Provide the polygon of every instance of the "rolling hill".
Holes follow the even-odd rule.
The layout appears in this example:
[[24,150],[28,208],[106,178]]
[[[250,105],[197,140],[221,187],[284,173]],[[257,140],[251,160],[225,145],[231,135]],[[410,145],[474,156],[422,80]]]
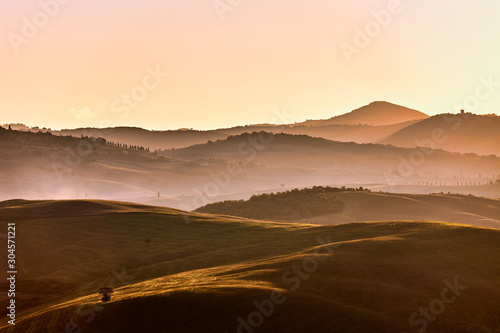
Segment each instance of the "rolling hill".
[[[349,113],[334,117],[327,120],[309,120],[305,122],[279,125],[269,124],[258,124],[202,131],[193,129],[165,130],[148,130],[136,127],[86,128],[55,130],[51,133],[58,135],[79,137],[84,136],[102,137],[109,141],[130,145],[136,145],[148,147],[152,150],[161,149],[183,148],[189,146],[227,138],[231,135],[239,135],[245,132],[254,132],[264,131],[278,133],[298,134],[321,137],[332,140],[343,141],[351,141],[359,143],[375,143],[385,139],[399,130],[428,117],[428,116],[418,111],[386,102],[373,102]],[[10,124],[14,130],[28,131],[30,128],[22,124]],[[47,131],[34,126],[31,131]],[[9,124],[4,124],[3,128],[7,128]]]
[[[491,255],[499,250],[500,231],[454,224],[422,221],[356,223],[333,226],[319,226],[270,222],[178,211],[173,209],[105,201],[33,201],[14,200],[0,203],[0,218],[2,225],[8,221],[16,223],[18,269],[17,326],[6,326],[6,316],[0,319],[0,332],[93,332],[395,332],[424,330],[428,332],[494,332],[500,329],[498,317],[500,293],[500,256]],[[116,287],[111,302],[103,307],[96,290],[105,285]],[[74,208],[88,212],[86,217],[73,212]]]
[[[360,189],[321,187],[315,187],[311,189],[305,189],[254,196],[249,200],[227,201],[213,203],[197,208],[196,212],[256,218],[265,220],[274,219],[304,223],[314,223],[323,225],[369,221],[406,220],[427,220],[451,222],[500,229],[500,199],[492,199],[454,194],[434,194],[428,195],[373,192]],[[282,212],[278,218],[276,211]],[[336,208],[340,204],[341,209]]]
[[379,126],[408,122],[408,121],[421,120],[428,118],[429,116],[419,111],[383,101],[376,101],[364,106],[363,106],[348,113],[323,120],[308,120],[298,125],[313,126],[320,126],[338,124],[343,124],[356,125],[363,124]]
[[375,143],[385,139],[399,130],[419,121],[420,120],[411,120],[405,122],[379,126],[355,124],[330,124],[314,125],[296,124],[274,125],[270,124],[239,126],[231,128],[204,131],[188,129],[161,131],[151,131],[140,128],[130,127],[98,128],[82,128],[52,132],[57,135],[70,135],[76,137],[87,136],[104,137],[109,141],[130,145],[138,145],[160,150],[184,148],[193,145],[224,139],[229,136],[242,134],[246,132],[257,132],[262,131],[271,132],[276,134],[281,133],[305,135],[325,138],[331,140],[362,143]]
[[130,145],[138,145],[148,147],[152,150],[159,149],[163,149],[180,148],[189,146],[200,143],[204,143],[211,140],[223,139],[230,135],[221,130],[212,130],[204,131],[189,129],[158,131],[152,131],[136,127],[113,127],[109,128],[88,128],[66,129],[52,132],[55,134],[69,135],[77,137],[84,136],[98,136],[105,137],[108,141],[112,141]]
[[[259,195],[254,195],[248,200],[234,200],[212,203],[201,207],[195,210],[197,212],[238,216],[248,218],[270,220],[295,221],[320,215],[331,213],[342,213],[344,202],[335,194],[343,190],[338,188],[326,187],[314,187],[309,189],[293,190],[274,193],[267,193]],[[363,187],[358,190],[364,191]]]
[[[393,186],[404,186],[405,193],[420,193],[447,192],[480,195],[496,198],[500,197],[499,187],[487,185],[500,178],[500,157],[452,153],[439,150],[423,150],[376,144],[362,144],[339,142],[302,135],[278,134],[263,132],[248,133],[181,149],[163,151],[159,153],[111,144],[103,138],[59,136],[48,133],[32,133],[0,129],[0,200],[16,198],[35,199],[94,198],[131,201],[191,210],[211,202],[221,201],[225,198],[242,199],[249,198],[252,193],[261,193],[280,188],[289,189],[323,185],[372,186],[390,186],[385,191],[394,192]],[[419,159],[415,165],[415,154],[419,154]]]
[[377,143],[385,139],[396,132],[421,120],[412,120],[406,122],[387,125],[382,125],[378,126],[372,125],[365,125],[334,124],[328,125],[329,124],[315,126],[315,125],[308,126],[306,125],[290,125],[277,127],[259,128],[247,128],[246,131],[263,131],[272,132],[276,134],[281,133],[299,135],[305,135],[324,138],[330,140],[337,141],[363,143]]
[[456,152],[467,153],[474,153],[483,155],[494,154],[500,157],[500,116],[492,115],[476,115],[469,113],[462,114],[445,114],[437,115],[406,127],[398,131],[380,142],[402,147],[411,147],[422,146]]
[[[438,149],[402,148],[389,145],[375,144],[357,144],[353,142],[340,142],[300,135],[278,134],[274,135],[266,132],[255,132],[229,137],[224,140],[168,151],[162,153],[175,158],[194,160],[200,160],[214,158],[222,159],[230,163],[237,161],[250,165],[245,174],[264,173],[271,170],[281,170],[280,181],[273,181],[277,189],[281,182],[290,187],[304,187],[321,184],[380,184],[390,181],[396,181],[402,184],[421,184],[449,185],[461,183],[474,184],[487,184],[486,177],[495,182],[500,169],[500,158],[493,156],[479,156],[475,154],[466,154],[452,153]],[[292,180],[287,171],[298,171],[302,171],[301,180],[316,177],[314,182],[297,182],[299,177]],[[228,167],[229,171],[233,168],[239,169],[237,165]]]
[[[411,187],[426,184],[427,193],[440,191],[500,197],[499,189],[485,184],[499,179],[500,161],[498,157],[455,154],[438,150],[425,152],[379,144],[362,144],[337,142],[302,135],[272,134],[263,132],[231,136],[227,139],[181,149],[163,151],[159,154],[143,150],[109,144],[103,139],[81,137],[59,136],[48,133],[31,133],[0,129],[0,200],[19,197],[31,199],[96,198],[132,201],[192,210],[207,203],[223,200],[217,198],[227,196],[238,199],[247,198],[248,193],[263,192],[279,188],[299,188],[317,185],[336,184],[345,185],[354,184],[401,184],[405,186],[404,193],[422,193],[423,189]],[[418,165],[408,164],[414,153],[424,154],[425,160]]]
[[[107,144],[103,138],[59,136],[48,133],[32,133],[0,129],[0,199],[19,198],[74,198],[97,197],[128,197],[142,195],[154,196],[158,190],[157,184],[160,177],[174,190],[186,184],[176,184],[172,170],[182,169],[186,161],[159,156],[149,151]],[[190,183],[190,175],[183,178],[185,182]]]

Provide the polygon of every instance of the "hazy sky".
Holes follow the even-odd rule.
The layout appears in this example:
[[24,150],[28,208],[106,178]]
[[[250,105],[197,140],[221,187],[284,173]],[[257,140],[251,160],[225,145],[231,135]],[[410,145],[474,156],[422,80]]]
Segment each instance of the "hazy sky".
[[395,1],[361,0],[344,1],[336,0],[105,0],[0,0],[0,21],[2,38],[0,46],[0,123],[17,122],[54,128],[72,128],[82,126],[124,125],[158,129],[189,127],[203,129],[275,121],[274,109],[286,109],[293,117],[290,122],[331,117],[351,110],[375,100],[385,100],[433,114],[449,111],[456,104],[468,103],[478,113],[500,113],[500,86],[486,85],[479,78],[500,82],[500,0],[407,0]]

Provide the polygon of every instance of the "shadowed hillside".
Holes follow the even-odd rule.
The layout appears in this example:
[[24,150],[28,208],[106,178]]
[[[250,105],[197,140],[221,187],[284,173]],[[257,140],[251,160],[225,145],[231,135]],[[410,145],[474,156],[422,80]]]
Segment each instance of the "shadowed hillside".
[[483,155],[494,154],[500,157],[500,116],[492,115],[476,115],[469,113],[462,114],[445,114],[437,115],[414,124],[400,130],[387,138],[380,142],[402,147],[414,147],[419,146],[464,153],[474,153]]
[[[182,169],[188,161],[159,156],[154,152],[109,144],[104,138],[59,136],[48,133],[38,133],[11,131],[0,128],[0,198],[4,199],[20,197],[25,198],[82,198],[91,197],[106,198],[148,196],[155,196],[159,190],[168,186],[173,191],[189,185],[197,174],[187,175],[181,181],[175,181],[172,171]],[[157,187],[158,179],[162,179],[163,185]]]
[[248,129],[246,130],[259,131],[266,131],[276,133],[283,133],[290,134],[305,135],[324,138],[330,140],[337,141],[363,143],[377,143],[398,131],[404,128],[420,121],[421,120],[411,120],[405,122],[393,124],[376,126],[372,125],[368,125],[331,124],[322,124],[316,125],[313,123],[310,125],[292,125],[277,127],[279,128],[273,127],[258,129]]
[[[492,332],[500,329],[497,315],[500,286],[491,282],[500,279],[500,257],[490,254],[499,250],[500,231],[435,222],[399,222],[359,223],[321,227],[299,224],[286,224],[190,213],[163,208],[98,201],[51,201],[41,202],[11,201],[0,203],[0,216],[12,209],[21,209],[14,219],[18,230],[19,290],[18,301],[19,307],[16,326],[6,327],[5,317],[0,320],[0,332],[59,332],[68,327],[85,332],[243,332],[251,330],[257,332],[412,332],[425,327],[426,332]],[[104,285],[115,286],[115,291],[109,304],[102,306],[96,290]],[[92,210],[93,216],[72,216],[69,209],[76,205]],[[430,308],[433,314],[429,321],[419,310]],[[444,310],[434,305],[442,296]],[[32,209],[23,215],[22,207]],[[68,217],[61,216],[61,211],[68,211]]]
[[[368,221],[407,220],[417,220],[421,219],[437,221],[444,221],[500,229],[500,199],[492,199],[454,194],[437,194],[427,195],[372,192],[359,189],[354,189],[322,187],[315,187],[311,189],[306,189],[255,196],[248,200],[216,202],[196,209],[196,212],[237,216],[264,219],[276,219],[306,223],[315,223],[323,225]],[[314,209],[308,209],[309,206],[318,205],[317,201],[324,205]],[[292,198],[301,198],[301,203],[293,202]],[[280,219],[275,210],[283,211]],[[266,204],[259,202],[268,200]],[[331,200],[324,200],[325,196]]]
[[[500,176],[500,157],[451,153],[439,150],[419,150],[376,144],[358,144],[351,142],[337,142],[303,135],[275,134],[264,132],[247,133],[222,140],[159,153],[117,145],[102,138],[59,136],[48,133],[31,133],[0,129],[0,199],[22,198],[33,199],[96,198],[142,202],[191,210],[211,202],[221,201],[217,197],[230,196],[235,199],[247,198],[254,193],[262,193],[281,188],[287,189],[336,184],[340,186],[353,184],[366,185],[405,185],[405,192],[421,192],[420,184],[431,186],[427,193],[445,191],[457,192],[456,185],[466,186],[459,192],[500,198],[498,187],[491,186]],[[415,152],[425,157],[413,164]]]
[[[283,192],[254,195],[247,201],[241,200],[233,200],[214,203],[206,205],[195,210],[196,212],[228,215],[269,220],[274,220],[295,221],[316,216],[327,214],[338,214],[342,212],[344,203],[336,193],[343,191],[343,189],[328,187],[312,187],[314,188],[301,190],[295,189]],[[365,191],[362,187],[358,189],[345,189],[352,191]]]
[[[484,185],[496,181],[500,168],[500,158],[493,156],[480,156],[473,154],[452,153],[438,149],[420,148],[416,149],[395,147],[390,145],[372,144],[358,144],[351,142],[340,142],[300,135],[278,134],[263,132],[255,132],[229,137],[225,140],[164,152],[169,156],[192,160],[205,160],[216,158],[226,161],[229,170],[239,167],[230,163],[252,164],[253,170],[249,170],[246,174],[255,173],[265,174],[273,170],[283,170],[272,182],[277,185],[283,183],[291,187],[305,187],[318,184],[349,184],[354,181],[360,184],[383,184],[389,182],[406,185],[433,184],[440,186],[457,184]],[[303,171],[300,177],[293,178],[289,175],[296,170]],[[314,177],[315,181],[307,184],[306,180]]]
[[308,125],[304,124],[296,124],[274,125],[270,124],[239,126],[231,128],[204,131],[188,129],[161,131],[151,131],[136,127],[94,128],[81,128],[68,130],[54,131],[53,134],[70,135],[75,137],[86,136],[101,136],[110,141],[131,145],[139,145],[160,150],[176,148],[184,148],[189,146],[227,138],[232,135],[239,135],[246,132],[254,132],[265,131],[269,132],[306,135],[325,138],[331,140],[362,143],[375,143],[380,141],[400,130],[421,120],[411,120],[404,122],[377,126],[362,124],[335,124],[321,123]]
[[221,130],[214,130],[204,131],[188,129],[161,131],[150,131],[145,129],[134,127],[115,127],[111,128],[104,128],[100,129],[96,128],[65,129],[60,131],[55,131],[56,134],[69,135],[78,137],[82,135],[87,136],[100,136],[104,137],[109,141],[119,142],[130,145],[139,145],[151,147],[151,149],[181,148],[211,140],[223,139],[230,135]]

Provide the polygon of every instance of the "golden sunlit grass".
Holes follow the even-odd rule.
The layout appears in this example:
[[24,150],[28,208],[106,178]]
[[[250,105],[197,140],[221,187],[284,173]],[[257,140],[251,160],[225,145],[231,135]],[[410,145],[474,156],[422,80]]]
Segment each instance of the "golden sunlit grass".
[[[18,208],[16,219],[19,269],[18,321],[14,329],[5,327],[6,322],[3,318],[1,332],[64,332],[66,324],[72,322],[83,332],[237,332],[238,316],[245,320],[257,309],[253,303],[269,300],[272,292],[282,292],[287,301],[275,306],[273,314],[265,318],[259,332],[386,332],[417,331],[408,322],[409,316],[440,296],[444,279],[453,283],[455,277],[468,288],[431,323],[425,332],[493,332],[500,329],[498,318],[500,293],[500,258],[494,255],[500,248],[500,231],[448,223],[417,221],[370,222],[319,227],[308,225],[277,223],[203,214],[185,213],[171,209],[105,201],[52,201],[36,202],[14,201],[0,203],[0,216]],[[293,280],[293,268],[314,257],[317,251],[317,267],[304,278]],[[97,293],[99,287],[112,284],[116,287],[111,302],[103,307]],[[125,268],[126,283],[119,282],[113,272],[121,272]],[[319,236],[333,249],[331,255],[325,246],[318,243]],[[88,216],[78,216],[78,211],[86,211]],[[48,284],[56,287],[43,289]]]

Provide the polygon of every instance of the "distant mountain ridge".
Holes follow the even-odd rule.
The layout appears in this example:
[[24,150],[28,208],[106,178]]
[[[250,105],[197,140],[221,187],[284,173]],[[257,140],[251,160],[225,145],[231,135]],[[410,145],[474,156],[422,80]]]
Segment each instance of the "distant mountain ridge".
[[419,111],[402,106],[383,101],[376,101],[354,110],[348,113],[333,117],[329,119],[321,120],[308,120],[299,124],[307,126],[320,126],[337,124],[360,125],[367,125],[382,126],[429,118],[428,115]]
[[389,145],[331,141],[323,138],[314,138],[306,135],[274,134],[263,132],[252,132],[180,149],[149,152],[145,149],[128,147],[100,139],[85,138],[0,129],[0,199],[23,198],[112,198],[136,201],[145,199],[167,200],[169,206],[185,209],[186,203],[190,210],[203,205],[220,196],[232,196],[236,199],[244,198],[249,193],[279,188],[299,188],[321,184],[329,185],[370,184],[398,184],[408,186],[404,191],[420,191],[419,184],[431,185],[430,191],[474,191],[468,192],[499,199],[498,188],[493,186],[474,186],[494,182],[499,178],[500,158],[494,157],[452,153],[441,150],[426,151],[425,163],[420,165],[412,164],[411,159],[414,153],[422,152],[418,149],[397,147]]
[[[51,132],[57,135],[70,135],[76,137],[87,136],[102,137],[109,141],[129,145],[148,147],[152,150],[178,149],[212,141],[223,140],[230,136],[262,131],[277,134],[281,133],[325,138],[334,141],[364,143],[380,143],[409,148],[420,146],[427,146],[452,152],[500,155],[500,117],[496,115],[475,115],[470,113],[458,114],[443,114],[430,117],[422,112],[386,102],[377,101],[364,106],[345,114],[322,120],[308,120],[304,122],[280,125],[270,124],[257,124],[210,130],[181,129],[175,130],[148,130],[137,127],[89,128],[68,129]],[[50,129],[35,127],[28,127],[22,124],[10,124],[12,128],[23,131],[42,132],[50,131]],[[443,138],[433,139],[433,135],[439,135],[442,129]],[[9,124],[4,124],[3,128],[8,128]]]
[[484,155],[495,154],[500,157],[500,116],[494,115],[477,115],[469,113],[461,114],[444,114],[436,115],[417,123],[413,124],[398,131],[380,142],[385,144],[389,144],[401,147],[408,147],[425,146],[448,151],[464,153],[474,153]]
[[[362,143],[376,143],[388,137],[403,128],[428,117],[426,114],[401,106],[386,102],[374,102],[343,115],[333,117],[326,120],[310,120],[300,123],[278,125],[272,124],[257,124],[210,130],[180,129],[176,130],[147,130],[137,127],[126,127],[122,126],[110,128],[82,128],[57,130],[51,131],[55,134],[68,135],[77,137],[84,136],[104,137],[109,141],[119,142],[123,144],[148,147],[152,150],[157,149],[183,148],[193,145],[226,138],[231,135],[238,135],[246,132],[263,131],[277,133],[300,134],[325,138],[331,140]],[[46,131],[51,129],[35,127],[31,128],[21,124],[11,124],[13,129],[24,131]],[[3,128],[8,128],[8,124],[4,124]]]

